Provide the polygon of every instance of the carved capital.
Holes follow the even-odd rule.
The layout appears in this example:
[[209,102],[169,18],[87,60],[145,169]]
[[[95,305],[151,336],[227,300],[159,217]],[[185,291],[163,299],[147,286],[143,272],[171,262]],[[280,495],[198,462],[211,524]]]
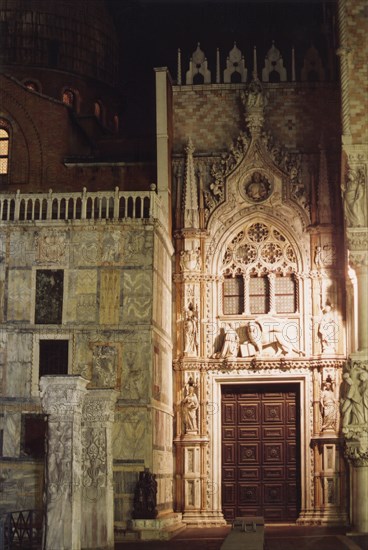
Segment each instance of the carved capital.
[[76,414],[81,414],[82,410],[83,402],[86,391],[86,387],[89,381],[79,376],[42,376],[40,382],[40,394],[42,406],[45,413],[52,416],[53,420],[64,421],[70,419]]
[[84,402],[83,409],[83,423],[106,422],[114,422],[115,404],[118,397],[118,392],[110,389],[92,389],[87,391]]
[[368,433],[366,432],[362,436],[346,443],[345,450],[345,455],[347,459],[351,462],[354,467],[368,467]]

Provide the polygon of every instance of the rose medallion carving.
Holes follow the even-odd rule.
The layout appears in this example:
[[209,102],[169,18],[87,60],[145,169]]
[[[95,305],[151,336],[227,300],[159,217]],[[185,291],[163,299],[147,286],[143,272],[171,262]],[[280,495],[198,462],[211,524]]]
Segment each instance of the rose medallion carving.
[[245,185],[244,189],[246,198],[251,201],[257,203],[261,202],[267,199],[271,194],[271,185],[267,178],[259,172],[254,172],[249,181]]

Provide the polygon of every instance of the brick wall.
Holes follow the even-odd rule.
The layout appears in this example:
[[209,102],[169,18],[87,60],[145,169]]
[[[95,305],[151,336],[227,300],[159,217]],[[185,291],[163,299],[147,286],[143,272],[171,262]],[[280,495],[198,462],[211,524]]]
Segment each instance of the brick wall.
[[[326,144],[335,149],[339,146],[340,126],[340,99],[337,85],[331,84],[290,84],[263,84],[268,96],[265,127],[269,129],[277,140],[287,147],[304,151],[317,150],[323,133]],[[240,96],[243,86],[235,85],[210,85],[206,86],[190,86],[174,87],[174,153],[181,153],[188,138],[191,137],[197,152],[217,152],[226,150],[241,130],[245,130],[244,111]]]
[[368,5],[366,0],[348,0],[345,4],[345,15],[347,46],[350,50],[348,67],[349,81],[350,113],[350,124],[353,141],[353,143],[368,143],[368,67],[367,63],[368,53]]

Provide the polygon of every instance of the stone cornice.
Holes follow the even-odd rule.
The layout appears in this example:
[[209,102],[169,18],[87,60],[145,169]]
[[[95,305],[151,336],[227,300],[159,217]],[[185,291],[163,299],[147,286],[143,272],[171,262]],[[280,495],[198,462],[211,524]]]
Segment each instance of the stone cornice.
[[221,372],[228,371],[241,370],[256,371],[266,369],[272,370],[291,371],[298,369],[304,369],[341,368],[345,365],[346,359],[341,358],[337,359],[310,359],[310,360],[294,358],[292,359],[282,358],[278,360],[271,360],[257,359],[255,357],[249,360],[239,359],[229,361],[227,360],[217,360],[211,359],[205,360],[181,359],[173,362],[173,367],[175,371],[187,371],[191,370],[202,371],[216,371]]

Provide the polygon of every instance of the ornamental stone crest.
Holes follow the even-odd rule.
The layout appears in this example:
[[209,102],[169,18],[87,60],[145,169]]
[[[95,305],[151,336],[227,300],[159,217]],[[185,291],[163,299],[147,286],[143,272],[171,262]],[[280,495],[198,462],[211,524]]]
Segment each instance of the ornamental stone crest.
[[267,178],[257,171],[252,174],[250,178],[245,184],[245,194],[246,198],[252,202],[257,203],[261,202],[265,200],[270,196],[271,192],[271,185]]

